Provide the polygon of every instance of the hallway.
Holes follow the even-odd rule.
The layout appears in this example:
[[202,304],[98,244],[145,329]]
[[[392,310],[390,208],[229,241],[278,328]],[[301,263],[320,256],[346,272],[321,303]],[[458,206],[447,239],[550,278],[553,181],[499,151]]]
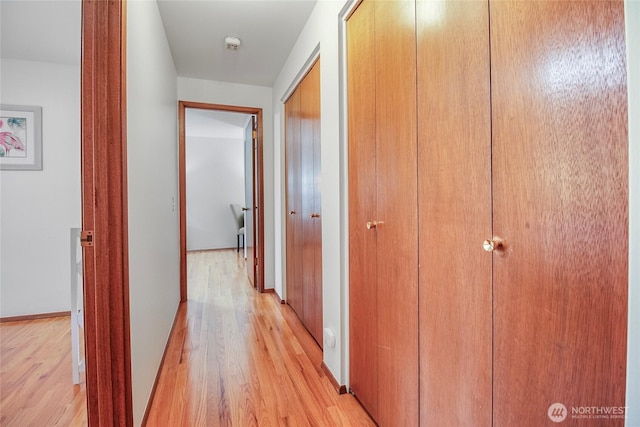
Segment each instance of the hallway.
[[249,286],[244,270],[244,260],[233,250],[191,252],[188,255],[188,302],[181,305],[165,356],[164,364],[147,422],[148,426],[366,426],[374,425],[357,401],[350,394],[338,395],[321,368],[322,353],[289,306],[279,304],[276,295],[271,293],[259,294]]

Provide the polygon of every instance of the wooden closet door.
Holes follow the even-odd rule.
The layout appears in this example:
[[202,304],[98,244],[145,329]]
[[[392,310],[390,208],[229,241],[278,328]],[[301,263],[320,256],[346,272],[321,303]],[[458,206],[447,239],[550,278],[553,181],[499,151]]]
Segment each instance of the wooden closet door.
[[[490,1],[492,98],[494,234],[505,240],[506,250],[494,254],[494,426],[532,426],[553,425],[547,414],[550,404],[563,403],[571,415],[572,406],[625,406],[628,245],[628,157],[626,76],[623,1]],[[623,419],[605,421],[607,426],[623,426]],[[597,420],[588,420],[588,425],[605,425]]]
[[491,234],[491,136],[488,2],[484,1],[464,1],[460,2],[417,0],[418,101],[418,167],[420,244],[420,425],[425,426],[490,426],[492,410],[492,308],[491,255],[482,253],[481,242]]
[[366,223],[376,217],[376,170],[375,79],[374,2],[363,1],[347,21],[347,57],[348,163],[349,185],[348,193],[349,207],[349,368],[351,390],[373,418],[377,420],[378,414],[377,300],[376,255],[376,234],[367,229]]
[[310,328],[310,330],[320,346],[323,347],[323,303],[322,288],[323,280],[322,257],[322,219],[321,196],[321,121],[320,60],[319,58],[310,72],[310,77],[313,82],[313,102],[311,102],[312,111],[311,116],[314,117],[312,134],[313,142],[313,176],[312,183],[313,193],[314,217],[312,221],[312,245],[314,249],[314,283],[311,290],[312,294],[313,319]]
[[300,277],[302,285],[302,300],[303,306],[301,320],[318,343],[322,346],[322,293],[321,232],[319,212],[319,152],[320,140],[319,136],[320,124],[320,83],[319,62],[317,61],[310,70],[299,85],[300,99],[301,134],[300,144],[301,166],[300,172],[301,192],[301,220],[302,245],[299,249],[302,259],[302,272]]
[[347,60],[349,133],[350,267],[350,379],[352,391],[380,426],[409,426],[418,424],[418,287],[416,91],[415,8],[414,1],[368,1],[364,0],[348,20]]
[[300,104],[300,92],[297,88],[285,104],[286,135],[285,146],[286,167],[287,173],[286,180],[287,196],[286,207],[287,211],[286,234],[286,279],[287,287],[286,298],[287,302],[301,318],[303,314],[303,301],[301,277],[302,259],[300,252],[302,239],[301,226],[301,216],[302,212],[301,201],[301,182],[300,178],[301,170],[300,137],[301,133]]
[[377,214],[372,219],[380,223],[371,233],[377,234],[377,262],[368,266],[377,271],[378,421],[381,426],[412,426],[418,423],[418,253],[417,194],[416,61],[415,18],[415,1],[375,1],[376,136],[377,188]]

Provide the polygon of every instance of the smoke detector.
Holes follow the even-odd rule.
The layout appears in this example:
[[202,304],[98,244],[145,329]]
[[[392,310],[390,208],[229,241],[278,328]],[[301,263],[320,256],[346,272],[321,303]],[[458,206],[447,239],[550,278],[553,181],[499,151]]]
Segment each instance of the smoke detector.
[[237,50],[241,43],[240,39],[236,37],[228,36],[225,39],[225,43],[226,49],[231,50]]

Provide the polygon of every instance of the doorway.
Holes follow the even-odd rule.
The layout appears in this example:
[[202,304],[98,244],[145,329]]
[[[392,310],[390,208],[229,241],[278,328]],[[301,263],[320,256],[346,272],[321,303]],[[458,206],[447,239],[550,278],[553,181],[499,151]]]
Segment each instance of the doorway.
[[179,177],[180,199],[180,297],[182,302],[187,301],[187,196],[186,149],[186,115],[187,109],[205,110],[223,112],[240,113],[253,116],[251,127],[251,148],[248,154],[245,174],[249,179],[251,185],[247,185],[246,199],[244,205],[246,222],[245,226],[244,245],[246,249],[246,267],[248,279],[259,292],[264,292],[264,224],[263,180],[262,109],[250,107],[222,105],[183,101],[179,101]]

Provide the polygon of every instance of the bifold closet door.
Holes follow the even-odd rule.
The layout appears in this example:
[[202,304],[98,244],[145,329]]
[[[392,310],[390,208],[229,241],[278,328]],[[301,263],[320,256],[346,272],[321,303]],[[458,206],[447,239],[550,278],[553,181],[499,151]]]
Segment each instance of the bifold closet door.
[[[494,253],[494,426],[532,426],[551,425],[547,411],[552,403],[563,403],[569,412],[567,420],[596,426],[598,420],[571,420],[571,407],[625,407],[628,249],[628,155],[626,75],[623,1],[490,1],[493,158],[493,235],[505,240],[505,250]],[[624,419],[607,419],[598,425],[624,426]]]
[[322,315],[322,239],[321,235],[320,194],[320,63],[318,59],[294,91],[285,104],[285,139],[287,214],[286,277],[287,289],[286,299],[318,344],[322,347],[323,320]]
[[[541,426],[572,416],[571,407],[625,407],[628,244],[628,182],[626,85],[623,1],[538,2],[534,1],[433,2],[417,1],[418,44],[420,269],[420,388],[422,425]],[[607,425],[623,426],[624,419],[607,419]],[[549,411],[554,402],[564,404],[565,408]]]
[[302,290],[302,313],[298,313],[307,328],[318,344],[322,347],[322,252],[320,190],[320,142],[320,63],[318,59],[299,85],[300,99],[301,136],[300,141],[301,168],[300,172],[301,206],[301,213],[300,217],[302,233],[302,239],[299,254],[302,258],[302,264],[303,268],[301,276]]
[[347,50],[349,129],[350,290],[350,388],[380,426],[412,426],[418,423],[418,284],[416,94],[415,5],[413,1],[365,1],[357,8],[347,22]]
[[415,1],[396,0],[392,1],[375,1],[376,97],[377,215],[371,219],[380,223],[372,232],[377,234],[377,261],[374,267],[377,271],[378,405],[378,423],[382,426],[415,426],[419,420],[418,373],[418,246],[417,179],[416,66]]
[[419,186],[420,260],[420,417],[422,426],[490,426],[492,413],[492,256],[483,252],[481,243],[491,235],[491,133],[488,5],[486,1],[445,1],[417,0]]
[[301,316],[303,304],[302,285],[302,258],[299,250],[302,244],[302,228],[301,215],[302,211],[301,190],[301,161],[300,144],[301,128],[300,105],[300,92],[297,88],[285,104],[285,134],[286,184],[286,280],[287,287],[286,292],[287,303]]
[[377,420],[378,412],[377,299],[377,235],[365,226],[375,217],[377,204],[376,177],[375,76],[374,11],[374,3],[364,1],[347,21],[347,62],[348,120],[349,230],[349,293],[350,305],[349,316],[350,334],[349,365],[351,390],[373,418]]

